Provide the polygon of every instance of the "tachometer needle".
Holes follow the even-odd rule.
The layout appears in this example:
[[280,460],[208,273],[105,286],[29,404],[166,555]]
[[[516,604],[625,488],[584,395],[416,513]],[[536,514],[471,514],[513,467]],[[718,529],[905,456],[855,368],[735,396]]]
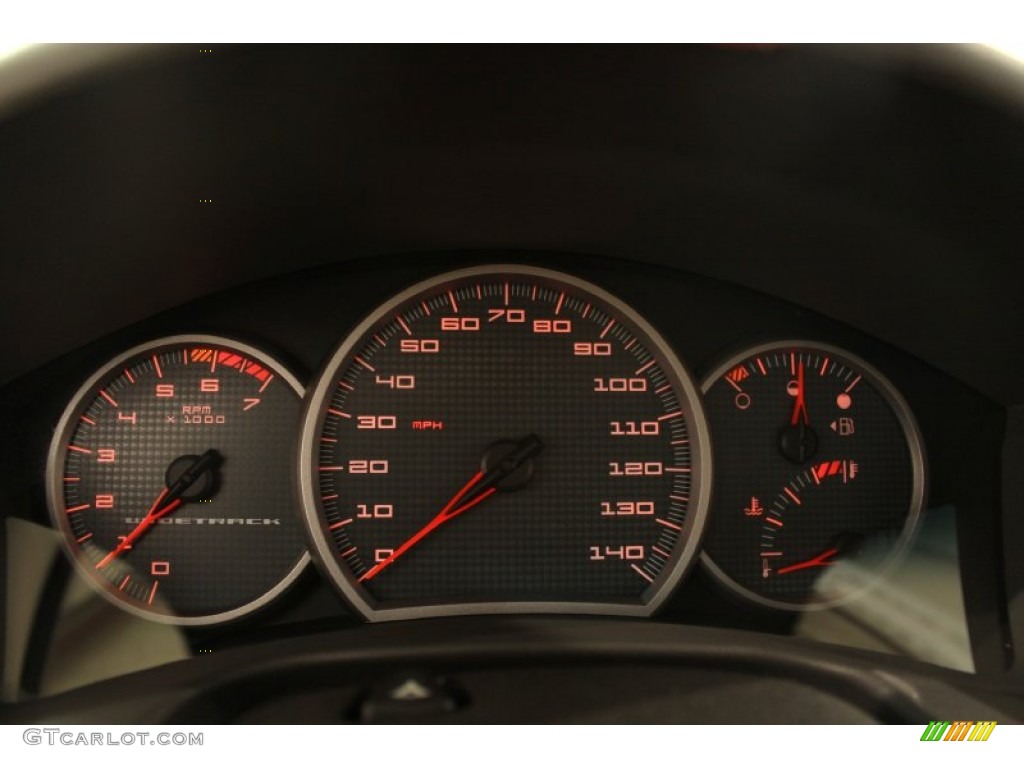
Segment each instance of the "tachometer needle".
[[791,418],[791,425],[796,425],[800,422],[802,414],[802,420],[805,425],[809,423],[805,400],[804,371],[804,365],[801,361],[798,371],[797,385],[798,389]]
[[107,565],[132,546],[136,540],[159,520],[177,509],[183,502],[182,495],[206,472],[216,468],[222,461],[220,454],[212,448],[200,456],[190,465],[186,469],[176,481],[162,491],[156,499],[145,516],[131,532],[120,541],[119,545],[96,564],[95,569],[99,570]]
[[787,573],[814,567],[825,566],[835,564],[835,562],[829,559],[838,553],[838,548],[832,548],[813,558],[783,567],[776,570],[776,575],[782,575]]
[[497,485],[532,457],[537,455],[543,449],[543,443],[537,435],[532,434],[519,441],[511,451],[494,467],[486,472],[479,471],[453,496],[435,517],[382,561],[362,575],[358,581],[363,582],[372,579],[438,527],[485,500],[497,491]]

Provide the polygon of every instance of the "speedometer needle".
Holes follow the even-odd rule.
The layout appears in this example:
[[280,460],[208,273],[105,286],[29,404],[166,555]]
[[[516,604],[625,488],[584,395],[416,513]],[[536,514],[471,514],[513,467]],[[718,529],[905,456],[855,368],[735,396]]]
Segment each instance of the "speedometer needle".
[[221,455],[211,448],[192,462],[175,482],[161,492],[145,516],[131,532],[120,541],[119,545],[96,564],[95,570],[103,568],[132,546],[136,540],[159,520],[177,509],[183,502],[182,495],[206,472],[214,469],[222,462]]
[[368,581],[376,576],[430,533],[446,522],[477,505],[496,492],[498,484],[543,449],[543,443],[537,435],[532,434],[519,441],[514,447],[496,466],[485,472],[479,471],[454,495],[434,518],[387,557],[360,577],[359,582]]
[[776,575],[781,575],[788,573],[813,567],[826,566],[836,563],[828,559],[838,554],[838,548],[832,548],[813,558],[783,567],[776,570]]

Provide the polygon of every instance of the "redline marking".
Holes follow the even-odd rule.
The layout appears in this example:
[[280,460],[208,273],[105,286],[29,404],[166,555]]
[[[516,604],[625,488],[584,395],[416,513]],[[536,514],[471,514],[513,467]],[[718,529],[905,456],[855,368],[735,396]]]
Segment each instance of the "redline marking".
[[386,346],[386,342],[378,335],[380,334],[375,334],[374,337],[375,341],[379,343],[381,347],[385,347]]
[[650,583],[653,583],[653,578],[647,574],[637,566],[635,564],[631,564],[631,568],[635,571],[647,581]]
[[130,382],[134,384],[135,380],[133,376],[130,371],[126,368],[124,370],[125,377],[126,376]]
[[339,381],[338,384],[340,387],[346,389],[350,391],[354,391],[355,388],[350,384],[344,381]]
[[323,472],[330,471],[343,471],[345,467],[341,466],[330,465],[332,466],[319,466],[317,470]]
[[184,364],[187,365],[189,364],[188,352],[187,348],[182,350],[183,354]]
[[673,500],[682,502],[686,504],[689,500],[688,496],[679,495],[670,495],[669,498]]
[[344,526],[353,522],[353,518],[349,518],[338,522],[329,526],[328,530],[334,530]]
[[670,389],[671,389],[671,383],[667,383],[659,388],[655,390],[655,394],[660,394]]
[[77,543],[83,543],[93,537],[93,533],[89,533],[77,539]]
[[815,469],[813,468],[811,469],[812,479],[813,477],[815,483],[819,485],[820,485],[820,479]]
[[354,357],[355,362],[361,365],[370,371],[374,373],[376,369],[358,355]]
[[459,311],[458,307],[453,291],[449,290],[448,295],[452,309],[456,313],[460,312]]
[[73,514],[81,511],[90,508],[91,504],[83,504],[81,505],[66,509],[66,514]]
[[63,477],[63,481],[68,483],[80,481],[81,477],[72,477],[68,476],[70,477]]
[[159,583],[158,581],[154,581],[148,597],[147,603],[152,604],[154,600],[157,590]]
[[803,504],[801,501],[788,487],[784,487],[783,491],[799,506]]
[[677,531],[681,531],[682,530],[681,526],[664,519],[660,518],[656,518],[654,521],[664,526]]
[[123,591],[124,589],[130,581],[131,577],[130,575],[126,575],[119,586],[119,590]]
[[829,358],[827,357],[826,357],[821,367],[820,372],[819,372],[821,376],[824,376],[829,362]]
[[624,350],[627,351],[631,349],[636,344],[636,340],[635,338],[631,338],[628,343],[624,346]]
[[411,330],[407,324],[400,315],[396,320],[403,329],[407,335],[412,336]]
[[271,381],[274,377],[274,374],[270,374],[263,384],[259,389],[258,392],[261,393],[265,390]]
[[780,551],[772,551],[770,552],[761,552],[761,556],[765,557],[782,556],[783,553]]
[[726,377],[723,379],[730,384],[737,392],[743,392],[742,388],[734,381],[730,378]]
[[152,358],[155,370],[158,376],[158,378],[162,378],[163,376],[162,370],[159,363],[158,357],[154,354]]
[[536,301],[538,286],[535,284],[532,289],[531,294],[531,299],[532,301]]
[[660,416],[657,420],[661,421],[678,417],[682,416],[681,410],[671,413]]
[[602,331],[599,337],[603,339],[610,330],[614,325],[615,321],[612,318],[606,325]]
[[671,441],[669,445],[684,445],[689,444],[689,439],[680,439]]
[[665,467],[664,470],[666,472],[681,473],[690,473],[692,468],[684,467]]
[[345,418],[351,419],[352,417],[351,415],[339,410],[331,408],[327,408],[327,412],[331,414]]
[[103,389],[99,389],[99,394],[107,400],[111,405],[115,407],[119,407],[117,402]]
[[862,377],[859,374],[856,378],[844,391],[848,393],[858,384]]
[[586,305],[582,314],[582,317],[585,318],[588,316],[591,310],[591,306],[588,302]]
[[426,314],[430,317],[431,313],[427,304],[425,300],[424,299],[421,303],[421,304]]
[[97,423],[84,415],[83,415],[79,417],[83,421],[91,425],[95,425]]
[[770,523],[778,527],[782,527],[783,523],[775,518],[765,517],[766,522]]
[[86,454],[91,454],[92,452],[91,450],[79,447],[80,446],[70,445],[69,443],[68,449],[74,451]]
[[765,367],[761,359],[759,357],[756,362],[757,362],[759,368],[762,374],[766,376],[767,374]]
[[321,436],[320,440],[322,441],[320,442],[335,443],[339,441],[335,438],[332,438],[324,436]]
[[666,559],[670,559],[670,554],[662,549],[656,545],[652,546],[652,550],[659,555]]
[[505,281],[504,286],[504,305],[507,307],[509,304],[509,285],[508,281]]
[[482,300],[482,288],[480,283],[477,283],[476,288],[476,295],[478,300]]
[[218,355],[217,350],[210,350],[212,351],[210,372],[212,373],[215,372]]
[[565,292],[563,291],[560,295],[557,303],[555,309],[555,314],[558,315],[563,304],[565,297]]
[[326,495],[321,497],[322,501],[327,501],[339,498],[339,494],[332,494],[330,495]]
[[635,375],[639,375],[654,365],[656,361],[653,357],[652,359],[642,366],[642,367],[635,371]]
[[347,557],[357,551],[357,547],[354,547],[354,546],[350,548],[341,553],[341,557]]

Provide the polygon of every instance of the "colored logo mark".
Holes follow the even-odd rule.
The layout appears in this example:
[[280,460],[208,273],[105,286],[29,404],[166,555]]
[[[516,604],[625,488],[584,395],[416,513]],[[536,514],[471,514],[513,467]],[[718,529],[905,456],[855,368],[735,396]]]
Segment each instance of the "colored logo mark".
[[952,722],[946,721],[931,721],[926,728],[920,739],[922,741],[987,741],[996,725],[996,721],[956,721]]

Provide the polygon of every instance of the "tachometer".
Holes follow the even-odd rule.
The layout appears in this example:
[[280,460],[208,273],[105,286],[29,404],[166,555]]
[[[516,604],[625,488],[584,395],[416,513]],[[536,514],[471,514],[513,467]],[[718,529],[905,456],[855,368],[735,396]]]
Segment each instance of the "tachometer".
[[302,390],[296,378],[268,355],[237,342],[210,336],[177,336],[136,347],[105,365],[82,386],[65,412],[52,443],[48,466],[48,500],[53,523],[80,574],[116,605],[140,616],[169,623],[200,625],[233,620],[266,604],[295,580],[309,559],[293,499],[292,446],[300,413]]
[[547,611],[650,615],[695,559],[707,506],[710,466],[707,432],[695,384],[665,342],[638,314],[602,289],[565,274],[524,266],[490,266],[449,273],[410,288],[369,315],[333,353],[308,399],[300,450],[300,481],[308,528],[320,563],[354,607],[370,620],[464,613]]

